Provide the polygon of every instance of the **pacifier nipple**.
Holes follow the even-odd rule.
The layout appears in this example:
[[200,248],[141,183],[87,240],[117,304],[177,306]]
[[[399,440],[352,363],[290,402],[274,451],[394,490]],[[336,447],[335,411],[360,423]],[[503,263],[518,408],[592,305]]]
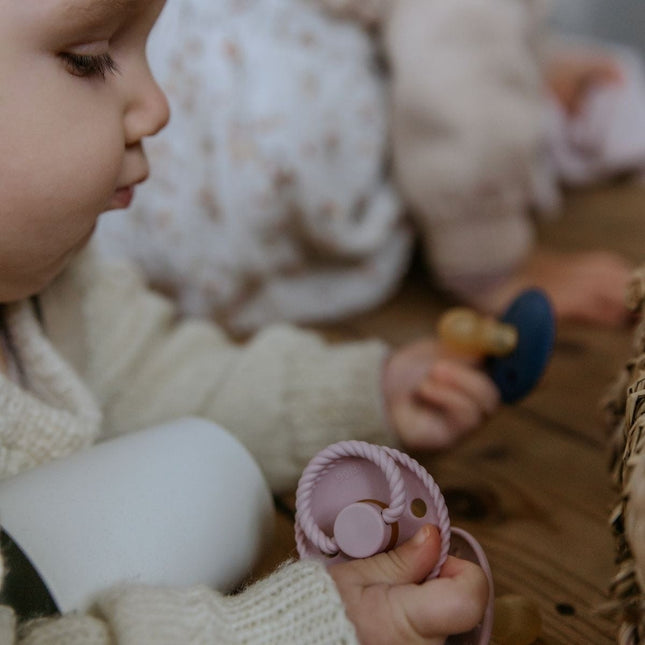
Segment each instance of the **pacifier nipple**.
[[338,513],[334,525],[334,537],[339,549],[350,558],[366,558],[385,550],[389,543],[392,535],[392,527],[385,523],[381,514],[382,508],[371,502],[356,502],[347,506]]
[[450,347],[457,351],[477,356],[504,356],[510,354],[516,347],[518,340],[518,333],[516,327],[501,322],[490,316],[484,316],[471,309],[463,307],[457,307],[448,310],[440,319],[438,325],[438,333],[440,338]]

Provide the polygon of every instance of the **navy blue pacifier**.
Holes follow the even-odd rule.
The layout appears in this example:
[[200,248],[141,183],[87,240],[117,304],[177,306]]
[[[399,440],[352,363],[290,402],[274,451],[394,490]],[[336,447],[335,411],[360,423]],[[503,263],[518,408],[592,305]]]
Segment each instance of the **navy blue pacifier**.
[[451,348],[468,354],[485,357],[485,369],[500,390],[502,402],[513,403],[523,398],[535,387],[545,370],[553,350],[556,326],[554,313],[549,299],[542,290],[533,288],[522,292],[511,304],[504,314],[498,319],[482,315],[469,308],[459,307],[448,310],[439,321],[438,332],[443,342]]

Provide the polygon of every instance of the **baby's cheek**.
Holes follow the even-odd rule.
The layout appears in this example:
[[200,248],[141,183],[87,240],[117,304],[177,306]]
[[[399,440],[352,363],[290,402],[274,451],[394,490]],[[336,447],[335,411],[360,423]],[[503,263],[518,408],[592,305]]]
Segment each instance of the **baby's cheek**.
[[108,209],[116,190],[120,187],[119,182],[122,173],[123,159],[122,151],[117,151],[106,149],[106,153],[102,156],[102,163],[87,170],[92,176],[88,177],[89,181],[85,187],[86,195],[85,204],[87,205],[88,213],[96,217]]

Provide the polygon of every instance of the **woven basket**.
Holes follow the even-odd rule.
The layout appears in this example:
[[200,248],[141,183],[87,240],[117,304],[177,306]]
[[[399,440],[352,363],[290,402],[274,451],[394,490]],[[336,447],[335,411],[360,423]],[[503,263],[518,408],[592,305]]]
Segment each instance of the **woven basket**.
[[610,584],[611,603],[608,610],[620,620],[617,641],[620,645],[639,645],[645,642],[645,265],[634,273],[627,294],[627,306],[641,318],[634,335],[633,358],[629,359],[613,385],[604,403],[605,419],[610,438],[612,476],[617,492],[617,502],[611,516],[611,524],[615,539],[617,572]]

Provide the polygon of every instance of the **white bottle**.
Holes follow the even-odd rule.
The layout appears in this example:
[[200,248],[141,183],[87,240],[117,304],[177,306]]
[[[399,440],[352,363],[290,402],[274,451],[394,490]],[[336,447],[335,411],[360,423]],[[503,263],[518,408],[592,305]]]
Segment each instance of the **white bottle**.
[[51,462],[0,483],[0,525],[33,565],[60,611],[86,610],[99,592],[122,582],[184,586],[202,583],[227,592],[243,581],[256,563],[273,532],[274,511],[271,494],[259,468],[247,449],[232,435],[211,422],[190,417],[172,423],[118,437],[64,459]]

